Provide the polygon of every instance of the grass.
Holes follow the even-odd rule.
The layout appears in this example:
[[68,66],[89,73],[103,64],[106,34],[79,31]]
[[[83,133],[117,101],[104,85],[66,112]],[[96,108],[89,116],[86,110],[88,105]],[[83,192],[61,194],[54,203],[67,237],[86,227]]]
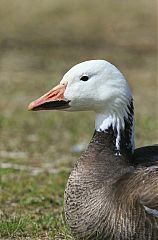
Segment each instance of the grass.
[[62,236],[62,235],[66,237],[65,239],[72,239],[68,230],[65,226],[65,223],[63,213],[63,196],[65,183],[68,176],[65,172],[61,172],[57,174],[42,173],[35,176],[30,175],[30,172],[26,171],[19,171],[11,169],[1,169],[1,185],[2,189],[1,202],[2,206],[1,212],[0,233],[0,237],[6,239],[9,237],[11,239],[15,238],[16,239],[30,238],[31,239],[48,239],[49,237],[53,239],[61,239],[57,237]]
[[134,94],[136,123],[135,131],[136,135],[136,146],[146,145],[156,143],[158,134],[157,129],[157,116],[156,107],[157,101],[156,60],[156,7],[154,1],[142,0],[136,3],[131,1],[117,3],[110,0],[104,1],[77,1],[75,5],[73,1],[55,1],[47,0],[43,2],[29,0],[25,3],[19,0],[14,1],[9,0],[0,2],[0,30],[1,34],[0,39],[0,82],[1,86],[0,103],[0,133],[1,137],[0,146],[1,175],[0,214],[0,239],[26,239],[33,240],[58,239],[73,240],[69,230],[65,223],[63,211],[63,203],[64,189],[70,172],[76,159],[80,154],[73,151],[75,144],[88,143],[92,134],[94,126],[94,113],[36,112],[27,112],[26,107],[29,102],[38,97],[57,83],[68,69],[78,62],[88,59],[104,58],[112,62],[121,69],[131,85]]

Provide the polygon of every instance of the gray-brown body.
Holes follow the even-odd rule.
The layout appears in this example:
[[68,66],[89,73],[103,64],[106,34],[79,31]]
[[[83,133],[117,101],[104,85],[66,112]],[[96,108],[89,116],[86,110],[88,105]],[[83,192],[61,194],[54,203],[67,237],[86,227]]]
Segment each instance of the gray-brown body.
[[[117,153],[114,144],[114,134],[111,127],[107,132],[95,132],[95,133],[87,149],[78,160],[69,178],[65,192],[65,209],[66,219],[74,235],[78,237],[78,239],[125,240],[158,240],[158,164],[156,167],[155,153],[158,157],[158,146],[139,149],[135,151],[135,154],[128,154],[128,151],[124,150],[121,155]],[[145,154],[147,157],[145,160]]]

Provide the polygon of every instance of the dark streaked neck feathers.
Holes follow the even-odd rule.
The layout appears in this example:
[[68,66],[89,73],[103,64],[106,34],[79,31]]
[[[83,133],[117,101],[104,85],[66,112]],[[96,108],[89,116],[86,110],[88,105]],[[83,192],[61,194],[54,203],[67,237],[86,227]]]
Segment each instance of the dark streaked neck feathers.
[[[100,131],[95,130],[92,138],[86,150],[77,161],[78,171],[81,166],[82,175],[83,173],[86,179],[92,178],[94,182],[99,180],[101,175],[105,179],[110,179],[111,183],[117,181],[118,178],[122,176],[122,175],[131,171],[131,165],[133,158],[133,138],[132,140],[133,134],[133,104],[132,101],[129,107],[128,117],[124,119],[124,128],[118,129],[117,126],[110,124],[107,129]],[[119,135],[119,142],[118,139],[118,133]],[[95,175],[95,179],[93,179],[94,177]]]
[[96,145],[98,143],[107,145],[107,148],[113,150],[113,155],[122,155],[131,156],[134,150],[134,130],[133,121],[134,115],[133,107],[133,103],[132,99],[129,106],[128,104],[126,115],[122,118],[124,119],[111,115],[107,116],[102,114],[101,118],[102,118],[101,126],[96,126],[97,130],[96,130],[92,139],[92,143],[94,141]]

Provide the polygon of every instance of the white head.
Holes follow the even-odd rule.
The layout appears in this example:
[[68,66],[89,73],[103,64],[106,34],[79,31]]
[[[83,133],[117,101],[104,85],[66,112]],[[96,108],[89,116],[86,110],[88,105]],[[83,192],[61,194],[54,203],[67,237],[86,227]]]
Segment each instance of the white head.
[[67,99],[71,100],[70,105],[71,107],[66,110],[73,111],[80,111],[91,110],[97,113],[107,113],[114,110],[114,108],[123,107],[122,105],[126,105],[130,102],[131,98],[131,92],[127,83],[125,79],[118,69],[115,66],[104,60],[90,60],[92,61],[87,61],[76,65],[69,70],[63,77],[61,83],[67,82],[67,86],[63,96]]
[[[115,66],[108,62],[104,60],[89,60],[76,65],[69,70],[63,77],[63,78],[58,86],[50,91],[39,99],[33,102],[28,108],[32,110],[51,109],[63,109],[62,105],[61,103],[67,103],[67,106],[64,104],[64,110],[69,111],[86,111],[88,110],[95,111],[97,115],[96,118],[96,131],[103,131],[107,129],[112,125],[113,127],[117,129],[118,135],[116,141],[116,145],[118,149],[119,147],[120,129],[124,129],[124,119],[128,117],[128,113],[129,111],[128,107],[130,104],[132,99],[132,95],[129,87],[127,82],[122,74]],[[61,106],[53,105],[56,107],[53,107],[52,103],[57,103],[57,99]]]

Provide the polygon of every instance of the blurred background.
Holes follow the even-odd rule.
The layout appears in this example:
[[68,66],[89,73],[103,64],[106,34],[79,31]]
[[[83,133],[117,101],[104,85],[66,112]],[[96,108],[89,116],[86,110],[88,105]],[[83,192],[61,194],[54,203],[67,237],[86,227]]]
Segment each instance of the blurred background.
[[[157,74],[156,69],[157,47],[156,0],[141,0],[137,1],[123,0],[116,1],[112,0],[99,1],[89,0],[80,0],[76,1],[70,0],[48,0],[42,1],[0,0],[0,117],[0,154],[2,178],[2,222],[1,231],[3,237],[15,235],[17,239],[22,239],[28,231],[32,236],[40,237],[40,230],[43,237],[47,239],[47,235],[50,231],[54,240],[62,228],[54,224],[55,233],[52,229],[52,215],[48,218],[48,212],[56,210],[56,217],[62,211],[64,186],[70,170],[74,162],[90,139],[94,128],[94,114],[90,113],[38,112],[28,112],[26,108],[29,102],[35,99],[58,83],[61,79],[63,74],[71,67],[79,62],[91,59],[105,59],[111,62],[121,70],[132,87],[135,103],[136,133],[136,146],[156,143],[158,135],[157,128]],[[34,217],[38,232],[27,229],[32,225],[25,220],[20,230],[16,227],[20,226],[19,221],[23,223],[21,215],[25,208],[28,219]],[[42,221],[41,215],[36,213],[32,204],[36,204],[45,217]],[[13,230],[5,225],[7,221],[15,226]],[[41,229],[37,222],[40,218],[41,224]],[[42,208],[47,205],[48,211]],[[52,190],[52,181],[55,186]]]

